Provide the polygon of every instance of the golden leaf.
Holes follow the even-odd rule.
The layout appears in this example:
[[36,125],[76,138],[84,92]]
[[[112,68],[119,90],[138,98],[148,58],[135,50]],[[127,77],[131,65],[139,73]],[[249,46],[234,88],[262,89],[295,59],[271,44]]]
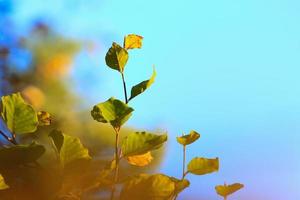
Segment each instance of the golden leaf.
[[130,35],[125,36],[124,41],[124,48],[127,49],[141,48],[142,47],[142,43],[143,37],[138,35],[132,34],[128,34]]
[[40,127],[41,126],[47,126],[51,124],[52,118],[50,114],[48,112],[44,111],[39,111],[37,114]]
[[4,190],[9,188],[8,184],[7,186],[6,184],[4,180],[4,179],[0,173],[0,190]]
[[200,134],[195,131],[192,130],[190,133],[191,134],[180,136],[182,137],[177,137],[177,142],[185,146],[191,144],[200,138]]
[[148,165],[153,159],[153,158],[150,151],[146,153],[141,155],[131,156],[130,156],[126,158],[128,162],[132,165],[133,165],[141,167]]
[[244,185],[239,183],[235,183],[230,185],[223,184],[225,185],[219,185],[215,187],[216,193],[225,198],[229,195],[232,194],[237,191],[243,188],[244,186]]

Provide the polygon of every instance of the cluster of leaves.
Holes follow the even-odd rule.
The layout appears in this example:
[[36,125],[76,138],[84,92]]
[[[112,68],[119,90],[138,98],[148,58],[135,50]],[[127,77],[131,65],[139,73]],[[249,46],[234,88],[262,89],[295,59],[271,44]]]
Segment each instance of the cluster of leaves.
[[[134,109],[127,105],[131,100],[141,94],[152,85],[155,80],[156,74],[155,68],[151,78],[140,83],[132,87],[130,98],[127,98],[127,91],[124,73],[127,62],[129,57],[128,50],[134,49],[142,47],[142,41],[143,37],[132,34],[124,37],[123,47],[114,42],[106,54],[105,60],[108,67],[119,72],[122,79],[125,98],[124,102],[113,97],[104,102],[95,105],[91,113],[92,117],[97,121],[103,123],[109,123],[115,131],[116,136],[115,147],[115,154],[111,171],[114,172],[114,181],[112,185],[111,199],[114,199],[115,187],[120,181],[118,177],[119,163],[122,158],[126,158],[129,164],[139,166],[144,166],[149,164],[152,159],[151,151],[161,147],[163,143],[167,140],[167,135],[158,135],[144,132],[140,133],[132,133],[125,138],[121,143],[121,147],[119,147],[119,136],[121,127],[132,115]],[[179,179],[162,174],[151,174],[153,175],[143,174],[137,175],[121,182],[123,185],[120,195],[120,199],[130,199],[134,200],[145,199],[156,199],[165,200],[176,199],[178,194],[190,185],[190,182],[184,177],[189,174],[204,175],[218,171],[219,167],[219,158],[208,159],[210,158],[194,157],[187,166],[187,170],[185,170],[185,162],[186,146],[191,144],[201,137],[195,130],[190,133],[181,137],[177,137],[177,141],[183,146],[183,167],[182,178]],[[222,192],[220,192],[220,186],[216,187],[217,192],[225,198],[233,191],[227,186],[222,187]]]
[[[1,98],[1,118],[6,126],[6,130],[1,130],[1,134],[11,145],[0,148],[0,186],[1,194],[8,199],[16,198],[17,199],[36,199],[60,199],[62,195],[60,191],[64,184],[64,180],[71,169],[77,166],[82,165],[91,159],[86,148],[83,146],[78,138],[64,134],[60,131],[54,130],[49,134],[57,159],[57,167],[49,173],[47,166],[44,166],[38,161],[45,155],[46,149],[45,145],[38,144],[34,141],[28,144],[19,144],[18,137],[22,137],[22,135],[35,132],[39,126],[51,125],[51,116],[46,111],[35,111],[32,106],[26,103],[23,99],[20,93],[15,93]],[[47,191],[35,192],[36,196],[32,197],[29,192],[39,188],[46,188],[41,186],[41,182],[48,182],[49,186]],[[50,181],[56,182],[50,188]]]
[[[90,114],[97,122],[109,124],[114,132],[115,138],[114,155],[107,167],[101,170],[94,182],[75,189],[71,182],[77,179],[73,177],[81,177],[83,171],[89,164],[92,158],[89,154],[88,149],[84,147],[79,138],[68,135],[58,130],[53,130],[48,134],[50,141],[49,145],[53,147],[52,151],[47,153],[53,154],[56,159],[56,165],[50,169],[42,160],[47,151],[45,145],[34,142],[19,145],[18,138],[26,134],[35,132],[39,126],[47,126],[51,124],[51,115],[44,111],[37,111],[30,105],[24,101],[19,92],[1,98],[1,117],[6,127],[0,134],[11,144],[0,148],[0,191],[10,197],[26,199],[25,196],[39,188],[42,179],[48,184],[54,182],[51,187],[37,195],[36,199],[80,199],[85,192],[96,191],[104,187],[110,188],[110,199],[133,200],[147,199],[152,200],[173,200],[191,184],[186,178],[187,174],[203,175],[219,171],[219,158],[194,157],[188,164],[186,170],[186,147],[200,138],[200,134],[195,131],[177,138],[178,143],[183,146],[183,161],[182,178],[177,178],[162,174],[140,174],[120,179],[119,173],[120,163],[125,160],[130,165],[142,167],[150,164],[153,159],[152,152],[160,148],[168,139],[167,134],[158,134],[147,132],[133,132],[120,140],[121,129],[132,116],[134,109],[128,105],[130,101],[146,91],[155,81],[156,73],[155,68],[150,79],[143,81],[132,87],[130,96],[128,99],[125,77],[125,69],[129,56],[128,51],[142,47],[142,37],[132,34],[125,36],[123,46],[113,43],[106,55],[105,60],[108,67],[119,72],[123,81],[124,101],[112,97],[94,106]],[[242,188],[242,184],[216,186],[217,193],[225,198],[229,195]]]

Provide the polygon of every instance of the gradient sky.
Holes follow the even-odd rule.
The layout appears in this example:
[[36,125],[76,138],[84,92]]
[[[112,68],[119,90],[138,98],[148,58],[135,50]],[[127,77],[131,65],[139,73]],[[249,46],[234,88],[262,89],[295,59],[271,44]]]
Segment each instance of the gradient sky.
[[[214,192],[214,185],[224,183],[241,182],[245,184],[245,188],[230,199],[253,200],[300,200],[300,146],[300,100],[300,55],[300,2],[295,0],[214,0],[210,1],[188,0],[183,1],[157,0],[148,1],[128,0],[124,1],[94,0],[88,1],[78,0],[61,2],[57,0],[51,1],[51,5],[45,5],[45,1],[29,0],[31,1],[17,1],[14,18],[23,27],[37,17],[41,17],[53,23],[58,31],[70,37],[88,39],[93,39],[100,44],[100,53],[92,56],[83,53],[79,55],[72,75],[78,93],[88,95],[87,105],[92,105],[111,96],[123,98],[118,74],[105,67],[104,58],[105,52],[113,40],[121,43],[124,35],[130,33],[136,33],[145,37],[143,49],[130,52],[130,58],[126,71],[129,86],[149,77],[154,63],[158,74],[155,86],[131,103],[135,110],[133,119],[129,122],[131,126],[150,129],[158,128],[169,131],[170,138],[165,161],[161,167],[161,171],[174,176],[180,176],[181,148],[176,144],[175,136],[194,129],[201,133],[201,139],[188,150],[190,159],[194,156],[219,157],[221,164],[220,172],[202,177],[188,176],[192,183],[190,188],[185,191],[180,199],[199,200],[219,199]],[[89,94],[85,93],[89,87]]]

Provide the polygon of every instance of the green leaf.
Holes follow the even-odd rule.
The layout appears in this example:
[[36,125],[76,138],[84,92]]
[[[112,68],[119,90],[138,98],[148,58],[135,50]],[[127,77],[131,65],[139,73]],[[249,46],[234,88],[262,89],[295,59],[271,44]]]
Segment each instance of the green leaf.
[[1,97],[1,101],[2,107],[1,111],[1,115],[9,130],[13,133],[19,134],[30,133],[36,131],[38,123],[37,113],[35,111],[32,106],[26,103],[25,102],[22,97],[20,93],[15,93],[10,95]]
[[196,157],[197,158],[193,158],[189,163],[187,169],[188,167],[188,172],[197,175],[202,175],[215,172],[219,170],[219,159],[217,158],[213,159],[209,159]]
[[141,155],[153,150],[157,149],[161,147],[163,143],[167,141],[167,136],[166,134],[162,135],[156,135],[151,133],[141,132],[135,132],[137,133],[132,133],[125,137],[121,144],[122,155],[126,157],[130,156]]
[[178,194],[188,187],[189,187],[190,183],[187,179],[180,180],[173,177],[170,177],[171,179],[175,184],[175,188],[174,195],[177,195]]
[[0,190],[4,190],[9,188],[9,187],[5,182],[3,177],[0,173]]
[[216,193],[225,198],[229,195],[230,195],[243,188],[244,186],[244,185],[239,183],[235,183],[230,185],[223,184],[225,185],[219,185],[215,187]]
[[123,45],[125,49],[131,49],[140,48],[142,47],[142,43],[143,37],[135,34],[130,34],[124,37],[124,45]]
[[58,152],[59,153],[60,153],[62,145],[63,145],[64,141],[64,136],[62,132],[58,130],[54,130],[50,132],[49,137],[51,137],[54,144]]
[[137,96],[142,93],[151,86],[154,82],[156,77],[156,73],[155,69],[153,69],[153,73],[150,79],[148,80],[146,80],[138,84],[133,87],[132,86],[131,93],[131,98],[130,96],[129,101],[136,97]]
[[112,45],[112,46],[108,51],[105,58],[106,63],[109,67],[122,73],[123,73],[124,69],[128,59],[128,54],[127,50],[121,47],[121,46],[114,42]]
[[142,200],[140,199],[147,200],[169,200],[173,197],[175,189],[176,189],[175,184],[170,177],[167,176],[162,174],[150,175],[145,174],[141,174],[132,178],[124,184],[124,185],[121,192],[120,199],[123,200]]
[[54,130],[49,135],[52,139],[55,145],[59,155],[60,160],[63,166],[73,163],[77,161],[87,161],[91,159],[90,155],[89,157],[88,149],[85,148],[80,141],[79,138],[71,136],[64,134],[60,131]]
[[200,138],[200,134],[195,131],[192,130],[190,133],[191,134],[180,136],[182,137],[177,137],[177,142],[185,146],[190,144],[194,142],[198,139]]
[[111,98],[105,102],[95,105],[92,111],[91,110],[91,114],[94,119],[95,120],[100,122],[105,123],[109,122],[114,128],[120,128],[130,117],[131,116],[134,109],[130,107],[126,104],[119,100],[117,99]]
[[18,165],[30,163],[34,162],[44,154],[45,150],[44,146],[36,144],[37,143],[33,143],[29,145],[17,145],[9,147],[5,147],[0,149],[0,166],[5,166]]

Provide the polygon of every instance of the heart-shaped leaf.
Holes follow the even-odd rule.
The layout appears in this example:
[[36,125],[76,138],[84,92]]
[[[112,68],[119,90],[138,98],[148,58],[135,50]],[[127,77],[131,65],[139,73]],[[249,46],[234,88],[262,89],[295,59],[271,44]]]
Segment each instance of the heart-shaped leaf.
[[5,147],[0,149],[0,168],[1,166],[3,167],[20,165],[34,162],[44,154],[45,150],[44,146],[36,144],[37,143],[33,143],[29,145],[17,145],[9,147]]
[[123,73],[124,69],[128,59],[128,54],[127,50],[121,47],[121,46],[114,42],[112,45],[112,46],[108,51],[105,57],[106,64],[111,68],[120,72]]
[[79,138],[71,136],[64,134],[60,131],[56,130],[53,130],[49,135],[52,139],[56,148],[61,162],[63,166],[73,163],[77,161],[89,161],[91,158],[88,152],[88,149],[85,148],[80,141]]
[[191,134],[180,136],[182,137],[177,137],[177,142],[180,143],[180,144],[185,146],[191,144],[200,138],[200,134],[195,131],[192,130],[190,133]]
[[171,198],[174,194],[175,188],[175,184],[170,178],[170,177],[160,174],[152,175],[142,174],[132,178],[124,184],[124,185],[121,192],[120,199],[123,200],[142,200],[140,199],[149,200],[170,200]]
[[153,158],[150,151],[146,153],[145,154],[133,156],[129,156],[126,158],[129,164],[137,166],[141,167],[146,166],[152,162]]
[[122,148],[122,155],[125,157],[139,155],[141,155],[161,147],[164,142],[167,141],[167,136],[166,134],[162,135],[158,135],[150,133],[142,132],[135,132],[137,133],[132,133],[125,137],[122,143],[121,150]]
[[187,169],[188,167],[188,172],[197,175],[202,175],[215,172],[219,170],[219,160],[218,158],[212,159],[203,158],[195,157],[197,158],[193,158],[189,163]]
[[34,110],[32,106],[26,103],[23,99],[20,93],[15,93],[10,95],[1,97],[1,102],[2,107],[1,111],[1,115],[8,128],[12,133],[19,134],[30,133],[36,131],[38,123],[38,119],[36,111]]
[[110,122],[109,123],[115,128],[120,128],[130,117],[131,116],[134,109],[130,107],[126,104],[119,100],[118,99],[110,98],[110,99],[102,103],[100,103],[94,106],[93,110],[91,112],[92,117],[97,121],[104,123]]
[[137,96],[142,93],[154,83],[156,75],[156,73],[155,69],[153,69],[153,73],[150,79],[148,80],[146,80],[138,84],[133,87],[132,86],[131,93],[131,98],[130,96],[129,101],[136,97]]
[[130,35],[125,36],[124,41],[124,45],[123,45],[125,49],[131,49],[140,48],[142,47],[142,43],[143,37],[138,35],[132,34],[128,34]]
[[235,183],[230,185],[223,184],[225,185],[219,185],[215,187],[216,193],[225,198],[229,195],[230,195],[243,188],[244,186],[244,185],[239,183]]
[[0,190],[4,190],[9,188],[9,186],[5,183],[4,179],[0,173]]

